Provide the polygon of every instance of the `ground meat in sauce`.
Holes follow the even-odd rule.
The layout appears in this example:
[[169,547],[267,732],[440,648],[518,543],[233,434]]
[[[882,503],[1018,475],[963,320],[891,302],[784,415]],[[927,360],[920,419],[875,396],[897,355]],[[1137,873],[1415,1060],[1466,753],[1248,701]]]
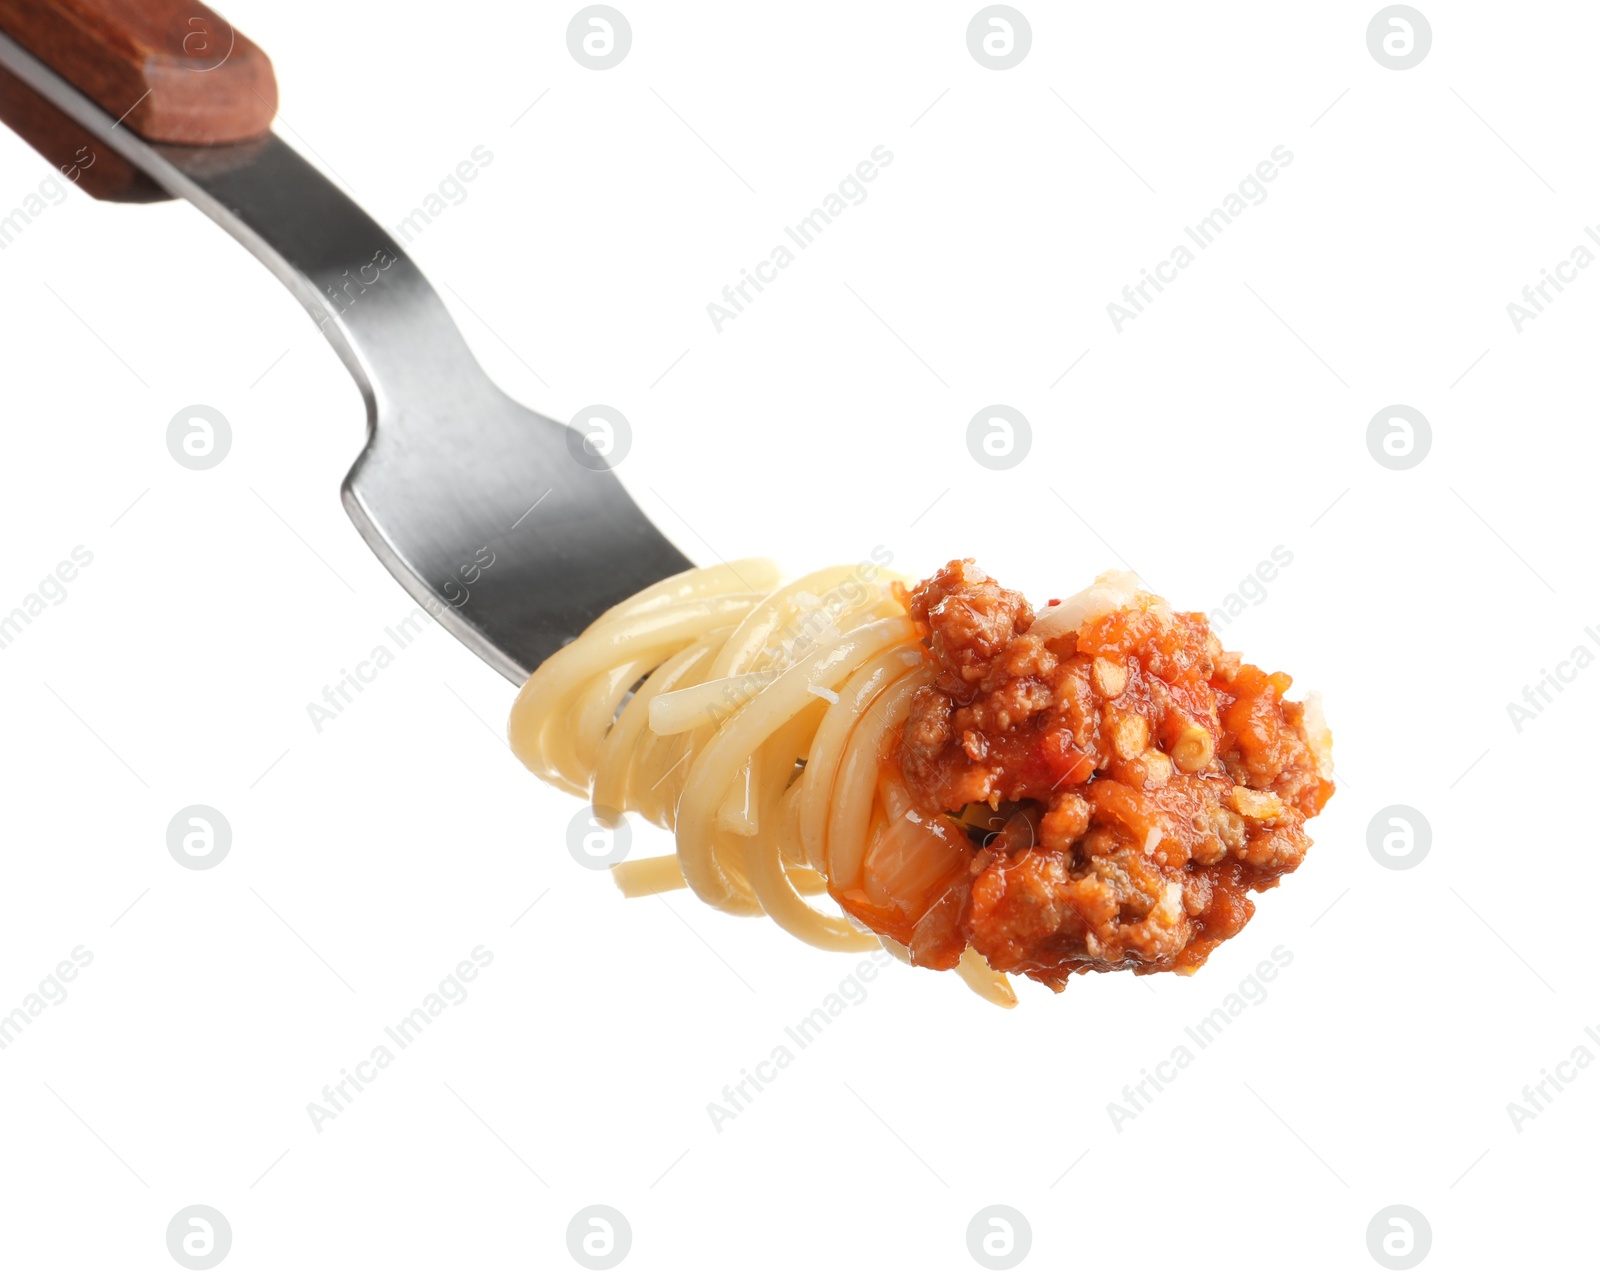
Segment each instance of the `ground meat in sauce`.
[[959,911],[945,901],[943,926],[961,929],[944,947],[965,939],[998,971],[1027,975],[1059,991],[1070,974],[1088,970],[1191,971],[1246,924],[1255,909],[1249,893],[1267,890],[1301,863],[1311,843],[1303,828],[1334,793],[1303,728],[1304,706],[1282,699],[1292,680],[1250,665],[1222,649],[1202,613],[1176,613],[1151,594],[1068,632],[1042,637],[1030,633],[1035,613],[1019,594],[1002,588],[968,561],[953,561],[908,595],[909,615],[922,626],[934,677],[915,697],[897,746],[899,767],[919,811],[957,813],[974,846]]

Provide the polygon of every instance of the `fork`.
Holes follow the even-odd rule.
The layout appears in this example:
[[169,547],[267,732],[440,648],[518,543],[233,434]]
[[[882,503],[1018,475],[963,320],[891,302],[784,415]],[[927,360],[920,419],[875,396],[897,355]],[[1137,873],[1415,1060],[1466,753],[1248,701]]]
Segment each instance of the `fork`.
[[189,0],[0,0],[0,117],[94,197],[123,202],[186,198],[259,258],[304,305],[363,392],[369,439],[342,484],[343,505],[371,549],[407,591],[468,648],[516,683],[613,604],[692,565],[631,500],[591,437],[518,404],[495,385],[476,361],[439,296],[389,232],[270,130],[278,94],[266,54],[212,11]]

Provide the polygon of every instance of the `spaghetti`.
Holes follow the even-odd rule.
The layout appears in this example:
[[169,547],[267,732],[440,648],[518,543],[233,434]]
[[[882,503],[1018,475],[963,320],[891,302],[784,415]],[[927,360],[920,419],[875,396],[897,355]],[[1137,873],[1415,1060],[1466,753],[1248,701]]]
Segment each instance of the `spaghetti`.
[[[783,584],[771,562],[753,559],[679,574],[612,608],[529,677],[511,712],[509,739],[518,757],[545,781],[587,799],[608,825],[630,812],[676,832],[676,855],[619,864],[612,872],[626,896],[686,888],[721,911],[765,916],[810,945],[845,952],[884,947],[912,965],[955,970],[972,989],[999,1005],[1014,1005],[1008,971],[1060,988],[1070,973],[1086,970],[1193,970],[1254,911],[1245,893],[1265,889],[1298,864],[1309,844],[1302,827],[1332,792],[1327,734],[1315,710],[1282,700],[1288,676],[1266,675],[1222,650],[1200,614],[1178,614],[1128,576],[1103,575],[1088,591],[1039,613],[962,560],[914,587],[869,565],[828,568]],[[839,912],[812,903],[826,893]]]

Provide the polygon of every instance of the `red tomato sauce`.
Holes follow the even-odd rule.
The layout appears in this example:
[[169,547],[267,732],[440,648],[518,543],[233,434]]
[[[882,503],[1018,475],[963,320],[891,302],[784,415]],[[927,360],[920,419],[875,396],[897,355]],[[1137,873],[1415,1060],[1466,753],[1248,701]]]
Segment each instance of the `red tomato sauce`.
[[914,962],[947,968],[970,943],[996,970],[1028,976],[1060,991],[1071,974],[1084,971],[1191,971],[1251,919],[1257,894],[1300,865],[1312,843],[1304,827],[1334,793],[1324,728],[1306,726],[1304,705],[1285,699],[1291,678],[1258,668],[1223,650],[1202,613],[1178,613],[1149,593],[1066,632],[1031,633],[1036,615],[1020,594],[1002,588],[968,561],[954,561],[907,594],[908,613],[922,627],[932,681],[917,694],[885,768],[902,781],[920,822],[943,821],[965,836],[964,865],[888,928],[859,901],[840,901],[848,910],[911,946]]

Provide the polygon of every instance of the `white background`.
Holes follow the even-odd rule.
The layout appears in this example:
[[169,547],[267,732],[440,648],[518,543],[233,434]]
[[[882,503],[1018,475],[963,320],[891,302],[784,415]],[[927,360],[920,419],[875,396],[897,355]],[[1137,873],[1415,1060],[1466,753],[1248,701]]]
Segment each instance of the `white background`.
[[[1412,71],[1380,67],[1364,43],[1373,3],[1025,7],[1034,46],[1015,70],[985,70],[966,50],[969,3],[626,4],[634,47],[617,69],[588,71],[567,52],[563,6],[342,6],[238,0],[227,14],[276,60],[284,134],[393,226],[479,144],[494,160],[412,246],[489,371],[517,398],[557,418],[598,401],[623,410],[636,436],[619,473],[645,509],[697,562],[769,553],[795,572],[887,548],[914,575],[962,554],[1039,600],[1127,562],[1181,607],[1212,610],[1278,545],[1294,560],[1223,637],[1326,697],[1342,781],[1306,862],[1195,978],[1086,977],[1001,1013],[944,976],[894,967],[719,1134],[706,1108],[847,977],[855,963],[682,897],[628,902],[564,846],[575,803],[529,778],[501,739],[512,688],[434,626],[319,734],[305,708],[413,607],[348,524],[336,490],[363,437],[360,397],[297,304],[240,248],[186,205],[52,204],[0,253],[5,465],[0,468],[0,613],[17,605],[79,544],[94,561],[0,656],[0,763],[7,788],[0,1010],[16,1005],[78,944],[94,961],[0,1056],[4,1268],[15,1273],[177,1273],[162,1237],[180,1206],[209,1203],[234,1227],[224,1272],[575,1272],[564,1234],[581,1206],[609,1203],[632,1223],[631,1272],[977,1271],[963,1238],[975,1211],[1003,1202],[1031,1221],[1030,1272],[1174,1265],[1196,1272],[1376,1271],[1364,1234],[1379,1208],[1406,1203],[1432,1223],[1431,1271],[1546,1270],[1587,1247],[1600,1069],[1588,1069],[1518,1134],[1506,1108],[1595,1023],[1592,669],[1519,733],[1504,708],[1600,624],[1592,562],[1597,270],[1585,273],[1519,335],[1505,310],[1600,214],[1592,63],[1600,16],[1582,5],[1426,4],[1434,47]],[[495,955],[469,993],[319,1134],[306,1109],[479,944]],[[879,144],[893,165],[720,335],[705,308]],[[1105,308],[1280,144],[1294,163],[1121,335]],[[1294,960],[1249,1010],[1119,1134],[1106,1109],[1278,945]],[[979,468],[963,442],[974,412],[1009,403],[1033,423],[1032,452],[1008,472]],[[235,841],[223,864],[194,873],[167,854],[167,820],[194,802],[224,811]],[[183,470],[164,446],[172,414],[198,402],[226,414],[235,442],[215,470]],[[1433,448],[1415,469],[1385,470],[1366,451],[1368,420],[1398,402],[1428,417]],[[1425,862],[1398,873],[1368,854],[1368,820],[1394,802],[1423,811],[1434,836]],[[46,162],[0,133],[0,214],[52,176]],[[669,846],[643,828],[635,854]]]

